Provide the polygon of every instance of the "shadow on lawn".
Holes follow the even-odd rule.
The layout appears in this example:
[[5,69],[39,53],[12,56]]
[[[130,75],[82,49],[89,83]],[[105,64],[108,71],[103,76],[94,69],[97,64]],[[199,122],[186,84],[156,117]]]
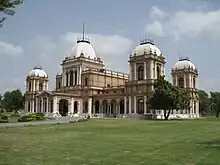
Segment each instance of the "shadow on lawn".
[[204,148],[211,149],[215,149],[220,150],[220,139],[217,140],[207,141],[206,141],[202,143],[199,143],[199,144],[204,146]]

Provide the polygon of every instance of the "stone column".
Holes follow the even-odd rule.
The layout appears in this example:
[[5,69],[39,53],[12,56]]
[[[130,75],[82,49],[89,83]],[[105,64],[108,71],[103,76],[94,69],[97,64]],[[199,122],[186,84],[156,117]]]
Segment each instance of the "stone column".
[[153,78],[156,79],[157,79],[156,67],[156,63],[154,61],[153,63],[154,71],[153,69],[154,73],[154,74]]
[[199,101],[197,99],[196,104],[196,117],[199,117]]
[[129,114],[131,114],[131,96],[129,96]]
[[68,81],[68,86],[70,86],[70,80],[71,76],[69,75],[71,75],[69,71],[68,74],[68,78],[69,76]]
[[184,88],[186,88],[186,74],[184,74]]
[[65,77],[65,70],[63,68],[62,77],[62,87],[66,86],[65,85],[65,81],[64,83]]
[[48,114],[49,110],[49,98],[47,96],[47,106],[46,111]]
[[146,105],[147,99],[145,95],[144,98],[144,114],[148,113],[147,112]]
[[99,114],[103,114],[103,106],[101,102],[99,102]]
[[191,88],[192,87],[191,84],[191,74],[189,74],[188,77],[188,86],[187,87]]
[[134,80],[137,80],[137,74],[136,76],[137,71],[136,67],[136,63],[132,64],[134,65]]
[[89,98],[88,101],[88,112],[90,116],[92,113],[92,98]]
[[81,76],[82,70],[82,66],[79,67],[79,74],[78,75],[79,79],[78,77],[79,81],[79,85],[81,85]]
[[32,113],[34,113],[34,107],[35,109],[34,104],[35,103],[33,99],[32,102]]
[[77,85],[75,83],[75,70],[73,70],[73,86]]
[[175,86],[178,86],[178,78],[179,77],[175,76]]
[[132,66],[133,65],[129,64],[130,68],[130,78],[129,76],[131,82],[132,80]]
[[133,97],[134,101],[133,99],[134,103],[134,112],[136,115],[137,111],[137,103],[136,96]]
[[58,104],[57,100],[58,102],[57,96],[54,96],[53,99],[53,113],[57,113],[58,111],[58,107],[57,102]]
[[36,104],[35,111],[38,112],[39,112],[38,109],[38,98],[36,98]]
[[124,114],[128,113],[127,112],[127,99],[125,95],[124,100]]
[[44,100],[42,96],[41,101],[41,112],[44,112]]
[[36,91],[39,91],[39,80],[36,80]]
[[71,106],[70,113],[73,114],[74,114],[74,98],[71,98]]
[[149,77],[151,79],[153,79],[153,61],[150,61],[149,64],[149,70],[150,68]]
[[147,79],[147,75],[146,70],[147,70],[146,66],[146,62],[144,62],[144,79],[146,80]]

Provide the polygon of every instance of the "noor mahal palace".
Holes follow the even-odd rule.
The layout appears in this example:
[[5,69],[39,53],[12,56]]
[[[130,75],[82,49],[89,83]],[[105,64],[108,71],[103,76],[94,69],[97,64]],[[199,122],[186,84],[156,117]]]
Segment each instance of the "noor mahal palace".
[[[147,39],[142,40],[138,46],[132,51],[128,60],[130,68],[130,73],[128,74],[114,71],[106,69],[104,63],[97,55],[90,42],[90,38],[84,37],[84,32],[82,37],[77,39],[77,43],[72,48],[72,49],[68,55],[62,62],[62,73],[56,75],[56,89],[52,91],[48,91],[48,75],[42,68],[36,67],[32,70],[31,70],[26,78],[26,88],[25,111],[27,113],[33,113],[40,112],[54,117],[63,116],[70,116],[89,115],[95,117],[134,117],[149,116],[149,118],[164,119],[163,110],[153,110],[148,107],[148,101],[154,89],[154,83],[158,76],[165,75],[165,58],[159,48],[155,46],[154,41]],[[190,109],[177,111],[173,110],[170,115],[170,118],[195,118],[199,117],[199,102],[197,92],[198,71],[194,64],[187,58],[183,58],[176,62],[171,71],[174,86],[178,86],[187,90],[190,94],[191,98],[190,105]]]

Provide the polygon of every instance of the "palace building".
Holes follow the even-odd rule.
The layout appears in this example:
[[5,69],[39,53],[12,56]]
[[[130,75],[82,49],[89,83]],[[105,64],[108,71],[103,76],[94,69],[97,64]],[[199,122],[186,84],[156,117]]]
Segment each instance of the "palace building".
[[[29,73],[26,79],[26,89],[25,112],[30,113],[40,112],[53,116],[72,116],[87,115],[105,117],[109,116],[120,117],[140,117],[144,115],[154,118],[163,119],[163,110],[153,110],[148,108],[148,100],[154,89],[154,81],[161,75],[165,75],[165,57],[158,47],[156,47],[153,41],[148,39],[144,39],[140,43],[132,52],[128,60],[130,68],[130,72],[129,74],[106,69],[103,61],[98,57],[89,40],[83,33],[83,38],[78,38],[76,43],[68,55],[62,62],[62,73],[56,75],[56,89],[52,91],[48,91],[48,75],[42,68],[36,67]],[[173,85],[184,88],[190,93],[191,99],[190,103],[191,108],[186,110],[172,111],[169,118],[195,118],[199,117],[199,102],[197,92],[198,71],[194,64],[187,58],[182,58],[174,65],[171,71],[171,74],[173,78]]]

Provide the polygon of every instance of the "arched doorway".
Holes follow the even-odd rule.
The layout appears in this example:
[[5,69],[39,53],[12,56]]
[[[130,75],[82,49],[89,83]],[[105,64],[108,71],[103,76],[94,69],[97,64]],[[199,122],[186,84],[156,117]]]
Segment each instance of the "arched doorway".
[[65,99],[61,99],[59,102],[59,112],[61,116],[67,116],[68,114],[68,101]]
[[84,102],[83,106],[84,104],[83,113],[88,113],[88,101],[84,101]]
[[103,100],[103,113],[106,114],[107,114],[108,110],[108,105],[107,100]]
[[117,113],[116,110],[117,112],[116,108],[117,104],[116,106],[116,102],[117,101],[113,100],[111,102],[111,109],[110,114],[116,114]]
[[137,113],[140,114],[144,114],[144,103],[143,99],[139,99],[141,100],[138,100],[138,109]]
[[77,113],[78,111],[78,102],[76,100],[74,103],[74,113]]
[[125,110],[124,109],[124,100],[120,100],[120,114],[124,114]]
[[96,114],[100,113],[99,110],[100,104],[99,106],[99,101],[97,101],[99,100],[95,101],[95,112]]

